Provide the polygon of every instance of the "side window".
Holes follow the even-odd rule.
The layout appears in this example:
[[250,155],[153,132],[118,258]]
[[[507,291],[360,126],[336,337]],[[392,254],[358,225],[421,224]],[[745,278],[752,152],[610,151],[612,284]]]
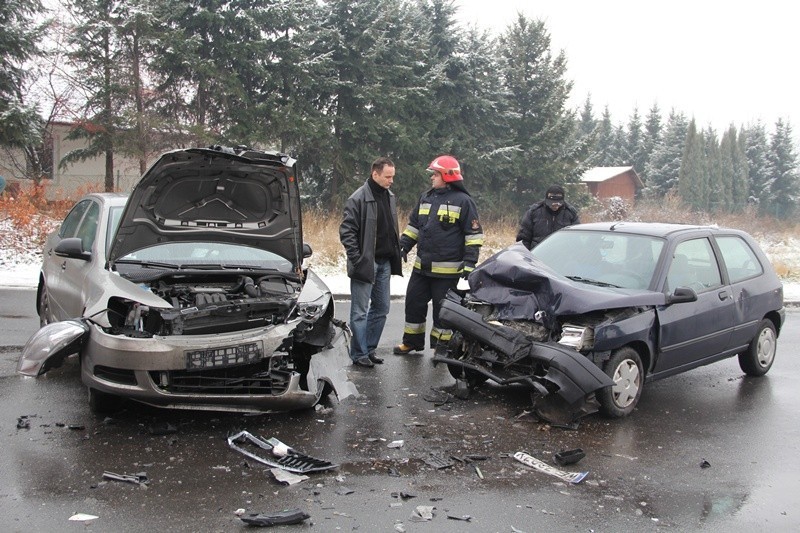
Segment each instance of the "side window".
[[74,237],[79,223],[84,214],[92,202],[88,199],[80,202],[73,208],[63,221],[58,235],[62,238]]
[[85,252],[91,250],[91,249],[96,237],[100,209],[98,203],[92,202],[77,231],[76,237],[80,238],[82,242],[82,248]]
[[741,238],[737,236],[726,236],[715,238],[720,249],[731,283],[733,283],[762,274],[763,268],[750,246]]
[[671,291],[678,287],[690,287],[699,293],[717,287],[721,286],[721,278],[717,262],[710,243],[706,238],[683,241],[676,247],[667,277],[667,289]]

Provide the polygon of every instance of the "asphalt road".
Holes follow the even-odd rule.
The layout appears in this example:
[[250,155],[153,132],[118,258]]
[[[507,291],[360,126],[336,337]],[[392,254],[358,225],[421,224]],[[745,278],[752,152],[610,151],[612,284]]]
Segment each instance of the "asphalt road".
[[[39,379],[19,377],[14,371],[22,345],[39,325],[34,313],[34,290],[0,290],[0,404],[3,410],[0,449],[0,531],[230,531],[245,527],[235,514],[237,509],[259,514],[299,507],[311,516],[303,524],[272,529],[280,531],[614,531],[709,531],[798,530],[800,526],[800,405],[797,400],[800,335],[798,311],[791,310],[779,341],[776,364],[765,378],[746,378],[732,359],[648,385],[638,409],[627,419],[613,421],[591,414],[574,430],[555,429],[525,414],[530,398],[522,389],[485,386],[463,401],[449,394],[454,383],[445,368],[430,365],[431,354],[398,357],[390,354],[402,331],[402,302],[395,302],[380,351],[387,363],[374,369],[351,368],[350,375],[362,395],[306,412],[252,416],[158,410],[132,405],[111,419],[91,415],[75,360]],[[226,437],[243,429],[264,438],[275,437],[305,453],[340,465],[293,486],[279,485],[267,467],[229,448]],[[573,485],[523,465],[510,456],[521,450],[551,465],[555,451],[582,448],[587,457],[563,470],[589,473],[582,483]],[[146,485],[103,479],[103,472],[132,475],[146,473]],[[417,522],[413,517],[418,506],[434,507],[432,520]],[[452,467],[437,469],[425,461],[454,457]],[[84,524],[67,520],[77,512],[100,517]],[[347,303],[337,304],[337,316],[347,319]],[[391,442],[403,440],[402,447],[390,447]]]

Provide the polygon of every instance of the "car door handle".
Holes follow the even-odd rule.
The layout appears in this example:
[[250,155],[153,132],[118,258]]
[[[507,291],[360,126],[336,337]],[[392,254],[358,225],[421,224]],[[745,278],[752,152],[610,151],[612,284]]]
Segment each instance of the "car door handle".
[[727,300],[726,299],[728,298],[728,294],[727,291],[722,291],[718,293],[718,296],[721,301]]

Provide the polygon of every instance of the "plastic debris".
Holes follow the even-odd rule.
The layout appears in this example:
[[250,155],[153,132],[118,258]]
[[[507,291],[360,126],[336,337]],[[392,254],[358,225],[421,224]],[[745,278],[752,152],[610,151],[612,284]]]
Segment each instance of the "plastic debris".
[[702,459],[700,466],[702,468],[708,468],[712,465],[706,459]]
[[403,492],[404,491],[399,491],[401,492],[392,492],[391,495],[393,498],[408,499],[415,498],[416,496],[415,494]]
[[117,474],[106,470],[103,474],[103,479],[130,483],[138,485],[146,485],[149,481],[145,472],[134,474]]
[[100,518],[97,516],[84,513],[77,513],[73,515],[67,520],[72,521],[85,521],[83,522],[94,520]]
[[18,418],[17,423],[17,429],[30,429],[30,420],[27,415],[23,415]]
[[433,518],[433,510],[436,508],[432,506],[417,506],[414,511],[410,519],[412,521],[416,522],[420,522],[431,521]]
[[472,518],[470,515],[456,516],[447,514],[447,519],[453,520],[470,522]]
[[386,446],[389,448],[400,448],[404,446],[404,440],[396,440],[391,442]]
[[[253,459],[269,466],[283,469],[292,472],[298,473],[317,472],[339,467],[328,461],[314,458],[297,451],[275,438],[271,438],[266,441],[254,436],[245,430],[235,435],[228,437],[228,443],[231,448]],[[261,457],[238,445],[249,445],[271,453],[271,457]]]
[[554,454],[554,461],[561,466],[564,466],[576,463],[585,457],[584,451],[580,448],[570,450],[562,451]]
[[436,453],[431,453],[429,456],[423,459],[424,463],[436,469],[443,469],[448,468],[454,466],[454,462],[448,458]]
[[282,525],[289,525],[298,524],[311,517],[310,515],[299,509],[292,509],[270,514],[251,514],[239,517],[243,522],[250,526],[267,527]]
[[389,467],[388,470],[388,475],[392,477],[401,477],[401,475],[398,470],[392,467]]
[[335,492],[339,495],[347,495],[352,494],[356,491],[347,487],[341,486],[343,487],[338,487]]
[[482,472],[478,466],[477,465],[473,465],[473,467],[476,473],[480,479],[484,479],[484,476]]
[[514,459],[526,465],[542,472],[556,477],[566,482],[573,484],[577,484],[584,480],[588,476],[588,472],[566,472],[555,468],[523,452],[516,452],[514,455]]
[[270,471],[278,482],[287,485],[293,485],[309,479],[309,476],[289,472],[280,468],[275,467],[275,468],[270,469]]

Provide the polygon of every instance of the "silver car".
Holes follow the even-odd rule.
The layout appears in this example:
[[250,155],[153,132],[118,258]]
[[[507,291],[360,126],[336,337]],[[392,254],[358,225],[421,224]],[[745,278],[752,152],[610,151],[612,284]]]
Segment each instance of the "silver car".
[[119,194],[88,194],[77,203],[45,245],[36,303],[42,327],[28,342],[18,363],[18,373],[36,377],[60,365],[68,355],[79,353],[83,383],[88,387],[90,405],[96,413],[115,409],[121,396],[158,407],[254,412],[284,411],[313,406],[333,390],[341,399],[356,392],[346,375],[350,335],[345,324],[335,319],[330,289],[302,262],[312,251],[303,241],[296,162],[284,154],[238,149],[208,148],[167,152],[146,172],[129,197]]

